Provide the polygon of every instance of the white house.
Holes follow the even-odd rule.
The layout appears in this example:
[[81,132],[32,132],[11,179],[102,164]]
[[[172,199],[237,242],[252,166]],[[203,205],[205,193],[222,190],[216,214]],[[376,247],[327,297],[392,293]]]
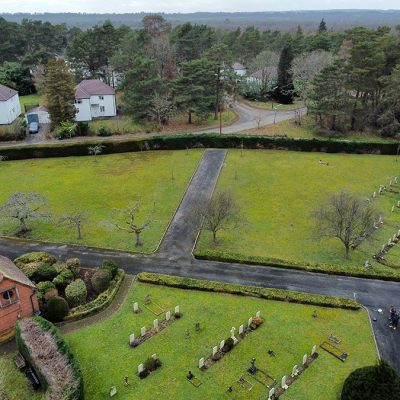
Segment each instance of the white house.
[[77,86],[75,94],[75,105],[78,111],[75,117],[76,121],[90,121],[96,118],[111,117],[116,116],[116,101],[115,90],[100,80],[84,80]]
[[18,92],[13,89],[9,88],[6,86],[0,84],[0,125],[11,124],[21,113],[21,109],[19,99]]
[[232,66],[233,71],[238,75],[241,77],[246,75],[247,74],[247,70],[246,69],[241,63],[237,62],[235,62]]

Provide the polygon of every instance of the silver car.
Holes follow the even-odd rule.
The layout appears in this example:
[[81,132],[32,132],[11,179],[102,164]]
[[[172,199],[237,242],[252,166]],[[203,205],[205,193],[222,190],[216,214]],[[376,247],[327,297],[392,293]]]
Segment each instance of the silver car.
[[29,125],[28,129],[30,134],[34,134],[38,133],[39,129],[39,124],[36,122],[31,122]]

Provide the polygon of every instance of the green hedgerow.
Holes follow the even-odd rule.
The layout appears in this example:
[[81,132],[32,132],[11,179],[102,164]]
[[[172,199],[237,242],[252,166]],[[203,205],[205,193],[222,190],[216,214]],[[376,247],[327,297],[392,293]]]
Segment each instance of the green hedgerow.
[[74,274],[69,269],[65,269],[58,275],[53,279],[53,282],[57,288],[64,288],[73,281],[74,277]]
[[109,269],[99,269],[99,270],[95,272],[91,279],[91,282],[94,289],[97,293],[100,293],[104,291],[109,287],[111,280],[111,273]]
[[73,307],[84,304],[86,300],[87,296],[87,288],[83,280],[81,279],[77,279],[69,284],[66,288],[65,291],[65,295],[68,302],[71,307]]
[[47,304],[47,309],[45,315],[48,320],[52,322],[58,322],[62,321],[69,311],[69,307],[67,302],[64,298],[57,296],[50,298]]
[[38,267],[36,272],[33,277],[34,280],[39,282],[46,281],[51,281],[57,276],[57,272],[53,265],[47,264],[43,264]]

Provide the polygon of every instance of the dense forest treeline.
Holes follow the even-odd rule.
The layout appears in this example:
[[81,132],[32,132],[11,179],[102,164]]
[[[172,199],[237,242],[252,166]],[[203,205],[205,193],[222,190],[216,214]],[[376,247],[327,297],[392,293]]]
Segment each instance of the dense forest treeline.
[[[161,15],[149,15],[142,18],[141,28],[133,29],[124,25],[117,27],[109,21],[85,30],[60,24],[54,25],[48,22],[24,20],[19,24],[0,18],[0,83],[16,88],[22,95],[36,91],[44,94],[54,123],[60,124],[74,118],[74,85],[86,78],[98,78],[110,84],[117,82],[123,93],[123,112],[137,121],[152,121],[160,125],[167,124],[170,117],[177,112],[188,114],[188,122],[192,124],[192,118],[205,119],[213,112],[215,116],[239,93],[250,99],[267,100],[288,104],[299,98],[305,103],[319,128],[334,132],[373,129],[383,135],[393,137],[400,134],[400,26],[375,28],[357,27],[342,31],[334,31],[323,18],[311,31],[305,32],[300,24],[293,32],[262,29],[252,26],[230,30],[217,29],[208,25],[187,23],[174,26]],[[242,62],[248,74],[243,77],[236,76],[232,67],[233,62]]]
[[[363,26],[371,28],[376,28],[380,26],[394,26],[400,23],[400,10],[325,10],[323,11],[297,11],[275,12],[238,12],[234,13],[224,12],[213,13],[209,12],[185,13],[176,13],[160,14],[174,26],[190,22],[194,24],[203,24],[224,29],[234,29],[238,27],[254,26],[264,29],[294,31],[299,24],[306,31],[312,31],[323,17],[332,29],[341,30],[357,26]],[[12,14],[0,13],[0,16],[9,21],[21,23],[25,19],[47,22],[54,24],[60,24],[64,23],[68,26],[76,26],[82,28],[87,28],[101,24],[108,20],[116,26],[126,25],[135,28],[141,27],[141,22],[146,13],[102,14],[76,13],[18,13]]]

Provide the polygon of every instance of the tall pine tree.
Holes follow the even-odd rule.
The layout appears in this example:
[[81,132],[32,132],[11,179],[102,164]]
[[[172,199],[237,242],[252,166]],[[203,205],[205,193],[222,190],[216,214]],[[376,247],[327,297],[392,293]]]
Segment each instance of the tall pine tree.
[[327,26],[325,20],[324,22],[324,18],[323,17],[319,25],[318,32],[320,34],[322,34],[326,32],[327,30]]
[[282,50],[280,57],[278,68],[278,77],[277,86],[274,92],[274,96],[277,101],[284,104],[289,104],[293,103],[294,97],[294,90],[293,79],[291,70],[294,57],[293,51],[291,45],[286,45]]
[[77,110],[74,104],[75,96],[75,81],[69,67],[63,59],[57,60],[50,60],[47,65],[45,79],[45,95],[47,108],[48,108],[51,120],[52,128],[56,128],[63,122],[74,120]]

